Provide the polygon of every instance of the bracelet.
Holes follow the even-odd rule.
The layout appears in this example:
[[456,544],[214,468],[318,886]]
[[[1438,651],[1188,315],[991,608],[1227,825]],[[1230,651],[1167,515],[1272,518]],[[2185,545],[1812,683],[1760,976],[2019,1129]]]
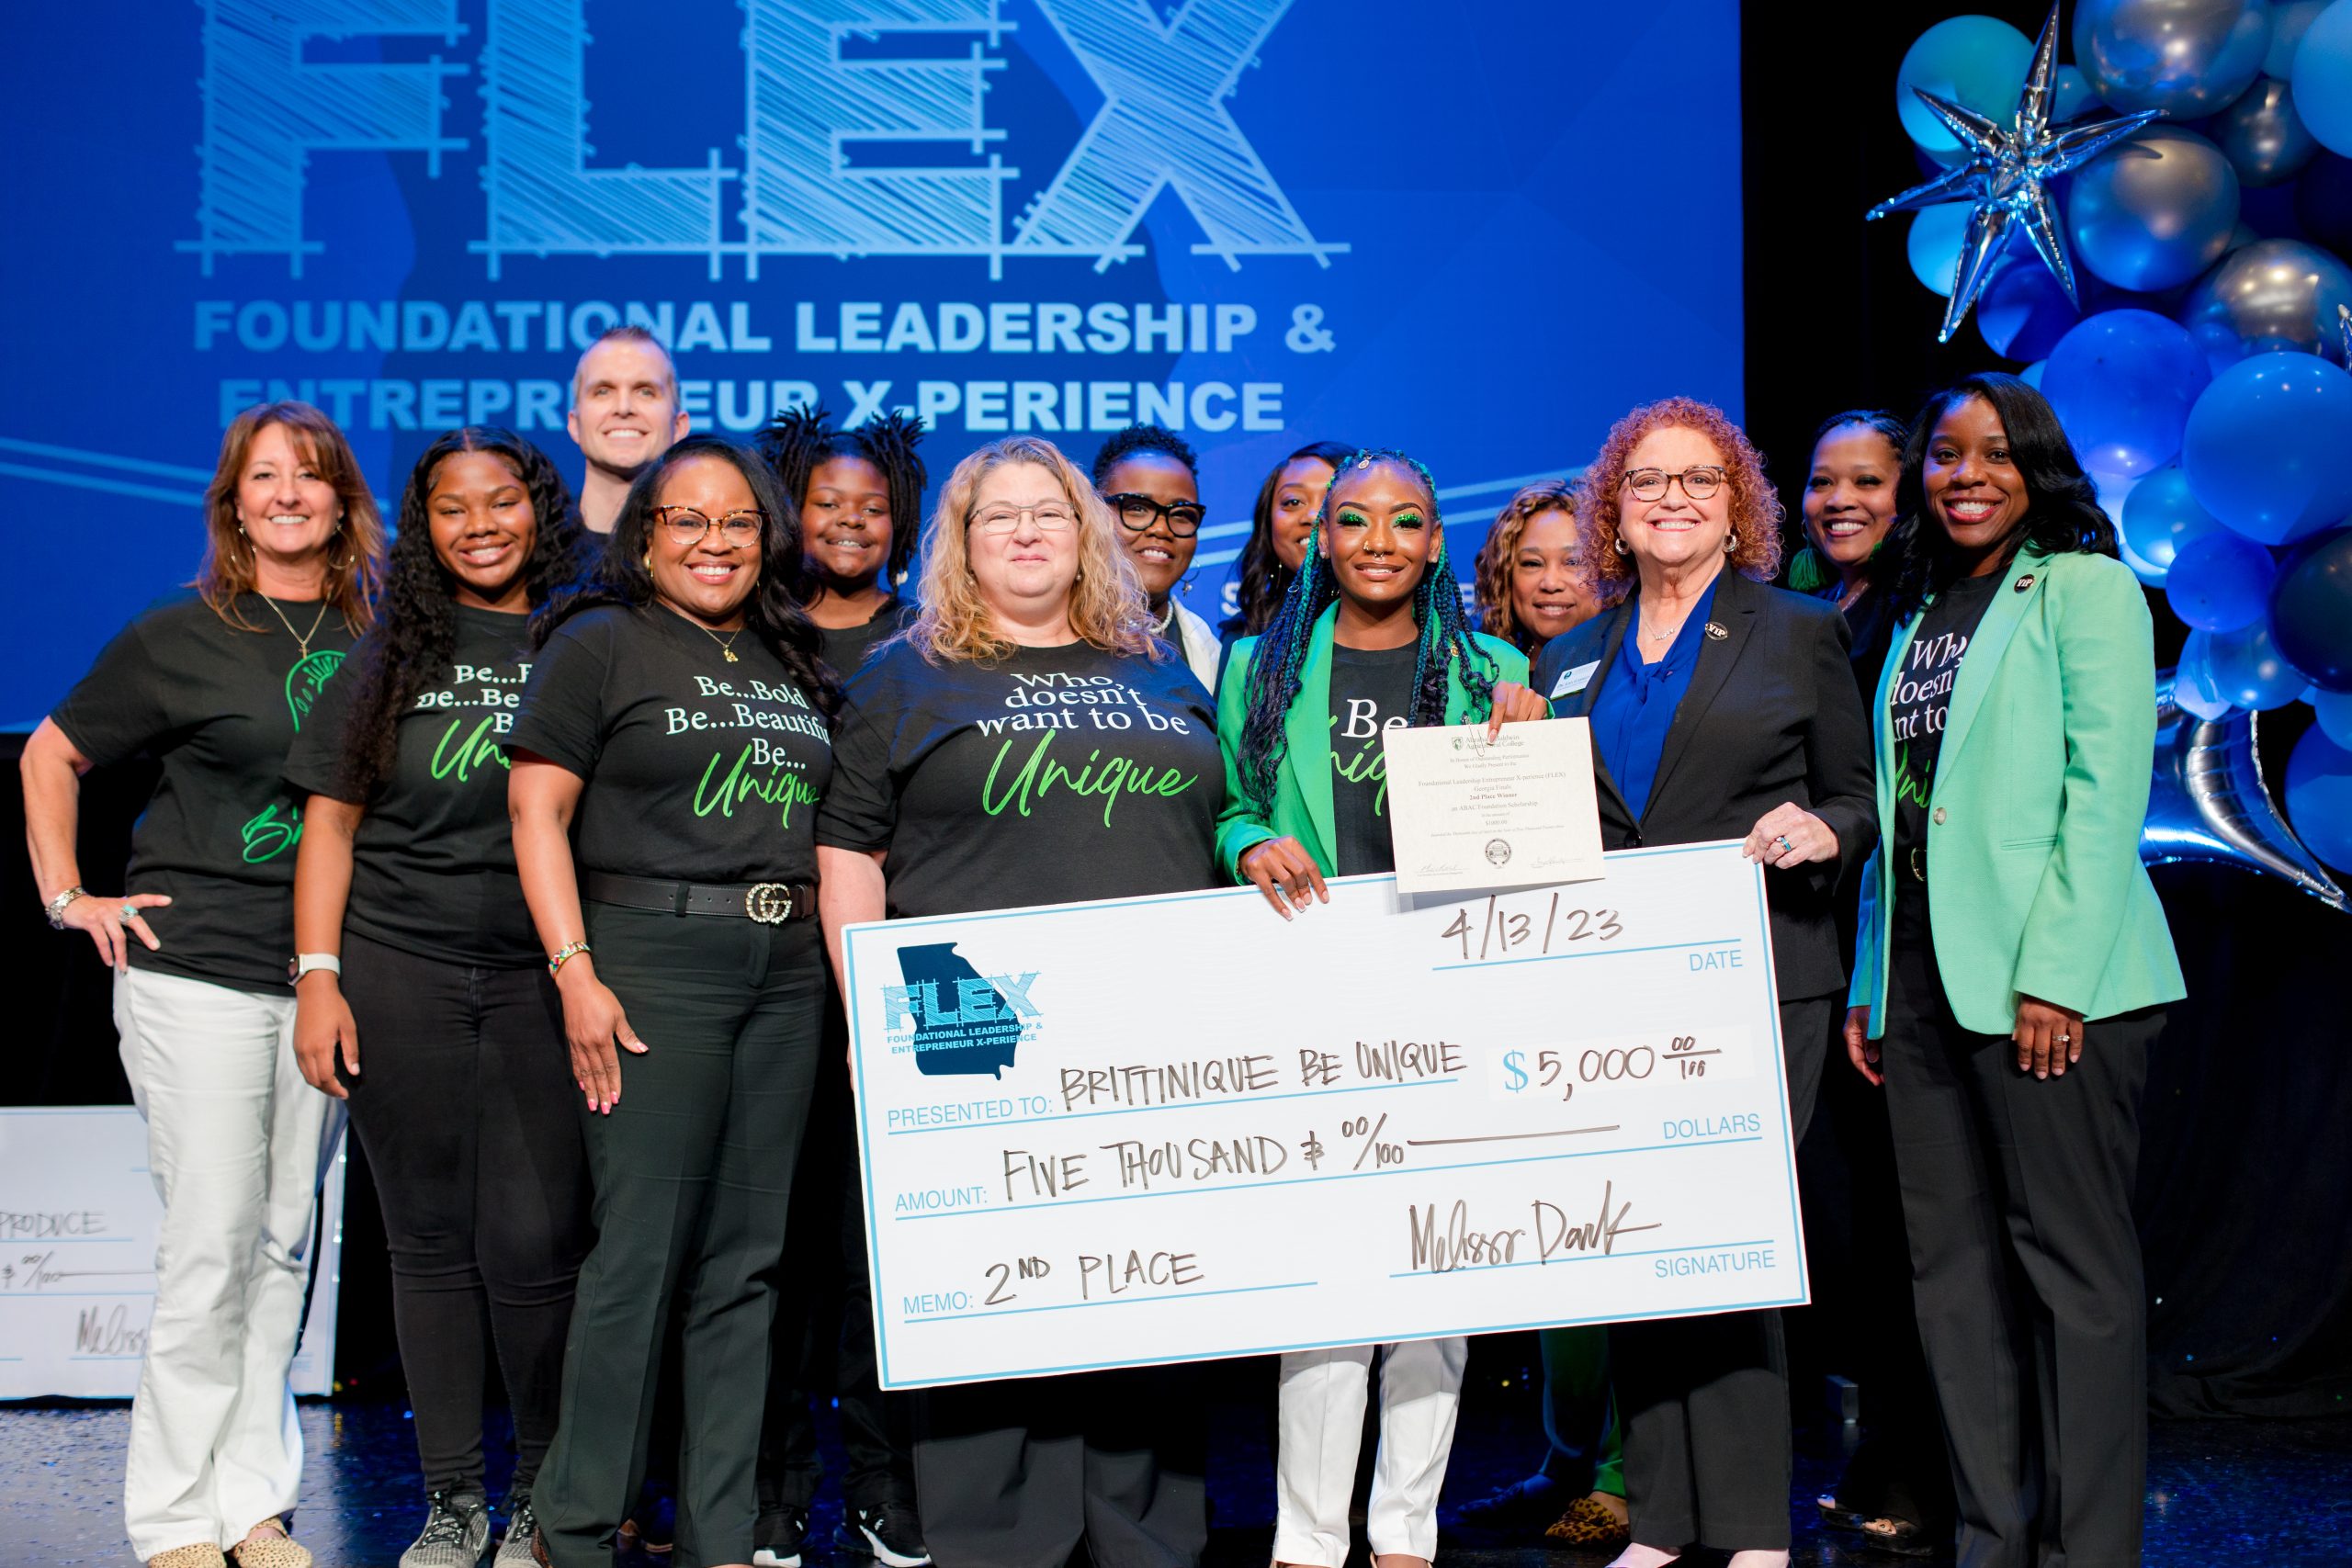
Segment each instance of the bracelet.
[[53,930],[64,930],[62,918],[65,908],[75,899],[87,896],[85,888],[77,884],[65,889],[46,903],[44,907],[48,921]]
[[590,944],[584,939],[574,941],[564,945],[548,957],[547,967],[551,977],[559,977],[561,967],[572,958],[591,952]]

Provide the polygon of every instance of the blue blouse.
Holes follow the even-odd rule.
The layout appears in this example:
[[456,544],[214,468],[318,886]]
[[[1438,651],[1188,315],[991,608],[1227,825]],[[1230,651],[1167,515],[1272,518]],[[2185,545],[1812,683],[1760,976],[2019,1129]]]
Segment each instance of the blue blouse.
[[1641,654],[1641,612],[1637,602],[1618,658],[1601,678],[1601,686],[1589,712],[1593,743],[1633,817],[1638,820],[1645,810],[1675,712],[1687,691],[1704,640],[1716,585],[1712,582],[1690,613],[1669,650],[1655,663],[1644,663]]

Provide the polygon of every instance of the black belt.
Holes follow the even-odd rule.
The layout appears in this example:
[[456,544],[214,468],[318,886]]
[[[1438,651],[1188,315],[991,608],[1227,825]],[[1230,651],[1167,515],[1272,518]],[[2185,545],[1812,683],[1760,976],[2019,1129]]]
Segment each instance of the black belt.
[[769,926],[817,916],[816,884],[772,882],[718,886],[664,881],[613,874],[591,870],[584,874],[584,893],[593,901],[626,908],[689,916],[744,918]]

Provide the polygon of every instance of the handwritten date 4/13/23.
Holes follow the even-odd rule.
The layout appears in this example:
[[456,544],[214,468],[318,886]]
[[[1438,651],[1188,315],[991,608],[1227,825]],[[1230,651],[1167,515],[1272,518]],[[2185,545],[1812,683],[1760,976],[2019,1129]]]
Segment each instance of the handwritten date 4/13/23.
[[1611,942],[1623,933],[1616,910],[1564,907],[1558,890],[1507,901],[1491,894],[1479,905],[1462,905],[1439,934],[1441,941],[1457,944],[1461,963],[1523,956],[1545,956],[1581,942]]

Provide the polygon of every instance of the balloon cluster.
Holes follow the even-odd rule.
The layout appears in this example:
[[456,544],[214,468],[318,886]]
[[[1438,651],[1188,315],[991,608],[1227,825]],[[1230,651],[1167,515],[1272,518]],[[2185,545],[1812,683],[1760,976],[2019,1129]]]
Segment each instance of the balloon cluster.
[[[1972,288],[1978,329],[1993,351],[2021,362],[2058,413],[2118,523],[2127,561],[2190,629],[2165,705],[2216,748],[2251,739],[2232,718],[2308,700],[2318,716],[2290,757],[2285,800],[2295,834],[2320,863],[2352,871],[2352,0],[2080,0],[2070,30],[2075,65],[2056,65],[2057,11],[2039,45],[1996,18],[1959,17],[1928,28],[1904,58],[1897,105],[1927,170],[1951,169],[1972,155],[1971,126],[1983,119],[2024,146],[2054,145],[2072,122],[2158,115],[2047,184],[2064,244],[2011,244],[1992,259],[1967,252],[1986,198],[1918,210],[1908,247],[1914,272],[1943,294]],[[2177,858],[2185,840],[2175,831],[2166,846],[2145,840],[2150,858]]]

